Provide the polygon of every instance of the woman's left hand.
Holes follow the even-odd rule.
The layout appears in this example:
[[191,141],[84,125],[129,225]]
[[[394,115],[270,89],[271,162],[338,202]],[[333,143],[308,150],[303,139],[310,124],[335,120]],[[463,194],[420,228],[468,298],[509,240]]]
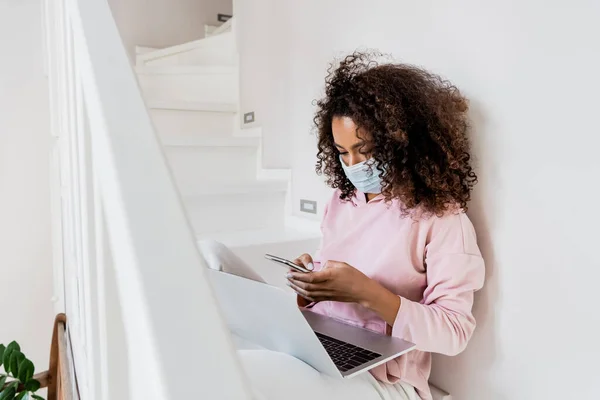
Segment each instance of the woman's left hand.
[[372,280],[363,273],[346,263],[335,261],[327,261],[322,270],[308,273],[291,272],[287,275],[288,281],[288,285],[298,294],[311,302],[328,301],[350,302],[361,303],[368,298],[369,287]]

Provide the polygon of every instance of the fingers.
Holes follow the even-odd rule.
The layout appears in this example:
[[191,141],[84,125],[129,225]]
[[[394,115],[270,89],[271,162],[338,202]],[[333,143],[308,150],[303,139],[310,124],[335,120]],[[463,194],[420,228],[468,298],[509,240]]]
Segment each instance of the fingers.
[[296,287],[300,288],[307,291],[308,292],[313,292],[322,289],[322,285],[318,285],[304,282],[296,280],[290,279],[287,281],[289,282]]
[[[321,301],[328,298],[328,291],[326,287],[321,283],[311,283],[295,279],[292,276],[292,274],[288,274],[288,280],[287,285],[291,288],[300,296],[305,299],[309,301]],[[313,279],[308,278],[308,275],[312,275],[317,273],[312,273],[308,274],[304,273],[296,273],[295,275],[301,278],[311,280]]]
[[305,253],[300,256],[296,259],[293,262],[297,264],[303,266],[307,269],[311,271],[314,269],[314,266],[312,258],[309,254]]
[[321,291],[315,291],[313,292],[309,290],[300,287],[288,280],[288,286],[292,288],[298,295],[311,302],[315,302],[320,301],[328,297],[328,293]]
[[320,283],[328,281],[332,275],[331,271],[324,270],[320,271],[308,273],[303,273],[291,271],[287,274],[287,279],[292,279],[296,281],[311,283]]

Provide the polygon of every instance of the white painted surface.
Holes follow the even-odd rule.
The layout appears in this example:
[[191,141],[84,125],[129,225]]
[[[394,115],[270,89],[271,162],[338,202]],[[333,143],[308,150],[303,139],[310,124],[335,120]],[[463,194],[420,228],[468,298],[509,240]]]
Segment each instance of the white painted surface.
[[[460,400],[528,400],[597,398],[599,390],[600,319],[595,293],[600,274],[600,263],[596,250],[600,220],[596,208],[600,167],[597,120],[600,60],[598,53],[600,2],[577,0],[568,3],[546,2],[482,2],[472,0],[448,3],[419,2],[349,1],[326,1],[286,2],[287,8],[277,15],[282,23],[264,47],[280,49],[279,42],[289,45],[289,57],[281,69],[269,69],[270,58],[251,58],[251,72],[242,72],[242,80],[253,71],[268,68],[270,81],[290,85],[271,101],[284,104],[284,119],[274,116],[276,139],[265,131],[265,165],[283,165],[282,151],[293,142],[294,206],[299,207],[299,198],[318,199],[321,211],[327,193],[319,179],[314,176],[315,138],[307,134],[315,108],[310,104],[322,91],[326,66],[333,56],[349,52],[358,47],[373,47],[393,53],[401,60],[422,65],[451,79],[471,100],[474,146],[480,182],[470,211],[487,264],[486,288],[477,295],[475,311],[479,326],[466,352],[455,358],[435,357],[432,381]],[[241,26],[256,27],[255,35],[262,35],[265,23],[260,12],[246,14],[236,13]],[[242,93],[242,110],[263,109],[263,104],[250,103],[249,93]],[[263,17],[270,18],[282,7],[276,5]],[[256,113],[267,129],[268,114]],[[268,87],[268,82],[257,80],[252,87]],[[252,50],[254,44],[242,44],[241,48]],[[241,43],[252,36],[240,34]],[[249,65],[242,55],[241,68]]]
[[51,141],[49,123],[47,82],[44,76],[41,3],[35,0],[0,1],[0,48],[2,52],[2,61],[0,65],[0,185],[2,192],[0,199],[0,269],[2,316],[0,327],[0,342],[5,344],[16,339],[24,351],[41,371],[47,366],[53,317],[52,290],[53,285],[50,210],[49,174]]
[[272,244],[280,242],[291,242],[303,240],[316,239],[320,239],[320,230],[313,227],[298,228],[284,227],[284,228],[252,230],[220,233],[210,233],[203,235],[199,235],[199,239],[206,238],[211,238],[224,244],[229,247],[242,247],[259,245],[264,244]]
[[[289,208],[290,170],[263,169],[262,164],[261,129],[245,130],[236,129],[230,111],[237,110],[238,94],[238,65],[222,65],[218,58],[211,57],[218,51],[232,52],[235,48],[234,33],[228,32],[212,37],[154,51],[140,55],[137,59],[136,73],[147,104],[150,108],[173,176],[180,192],[183,196],[188,216],[196,233],[213,233],[232,232],[262,229],[284,229],[284,217]],[[222,28],[227,30],[234,25],[233,20]]]
[[215,25],[210,25],[206,24],[204,27],[205,38],[211,36],[212,33],[216,31],[219,27]]
[[156,67],[152,68],[144,67],[137,67],[137,74],[139,83],[147,101],[151,104],[156,100],[166,101],[191,102],[237,103],[238,97],[238,77],[237,68],[226,66],[184,66],[182,67]]
[[235,65],[237,62],[237,56],[233,32],[227,32],[218,35],[183,43],[173,46],[149,52],[136,56],[136,65],[141,66],[163,66],[186,65]]
[[[240,75],[240,124],[245,128],[258,126],[262,128],[264,140],[263,144],[264,154],[262,162],[265,168],[291,168],[290,133],[279,130],[288,126],[290,114],[295,112],[292,108],[292,99],[288,92],[291,82],[282,79],[284,72],[294,68],[290,63],[289,52],[293,43],[289,41],[290,22],[285,19],[285,10],[289,3],[275,0],[255,0],[251,1],[239,1],[235,3],[237,48],[239,53]],[[255,122],[248,124],[242,124],[242,114],[255,111]],[[311,64],[315,61],[309,58],[302,60],[302,65]],[[294,128],[297,130],[308,126],[308,122]],[[306,25],[304,30],[312,30],[311,25]]]
[[150,47],[144,46],[135,46],[135,53],[136,55],[140,55],[157,50],[157,48]]
[[[58,0],[45,2],[52,11],[50,75],[52,86],[58,89],[51,93],[53,115],[58,115],[63,203],[65,266],[68,309],[76,364],[83,354],[90,357],[89,347],[99,344],[87,341],[89,328],[94,328],[89,302],[106,301],[106,290],[116,287],[119,299],[110,298],[105,305],[105,348],[115,343],[128,352],[125,358],[101,353],[108,365],[104,370],[109,390],[98,393],[78,380],[83,398],[90,398],[91,393],[102,399],[118,397],[137,399],[159,398],[172,399],[193,396],[243,399],[247,397],[242,371],[204,275],[204,267],[158,140],[107,4],[82,0]],[[115,390],[114,373],[111,363],[125,363],[128,381],[115,382],[123,391]],[[106,274],[106,286],[95,281],[86,281],[96,267],[113,269],[114,274]],[[168,318],[182,303],[198,311],[183,318]],[[84,382],[101,382],[96,371],[92,371],[77,365]],[[88,206],[90,189],[93,195],[94,213]],[[212,360],[219,357],[220,363],[204,363],[197,360]],[[88,283],[98,289],[96,295],[88,290]],[[93,168],[89,168],[89,155],[93,155]],[[181,381],[197,383],[193,385],[180,385]],[[65,9],[69,18],[61,18]],[[91,307],[101,313],[103,307]],[[100,202],[103,212],[96,212]],[[99,232],[89,226],[102,227]],[[86,247],[90,242],[92,246],[90,253]]]
[[280,185],[275,185],[262,183],[254,184],[255,187],[241,188],[237,185],[230,188],[218,188],[206,187],[212,192],[197,195],[184,197],[188,216],[195,230],[196,234],[238,231],[282,227],[284,219],[285,194],[287,187],[287,183]]
[[232,30],[232,25],[234,20],[235,19],[231,18],[225,22],[220,25],[215,31],[211,32],[212,35],[217,35],[222,34],[226,32],[228,32]]
[[[148,106],[159,107],[164,108],[158,108],[150,109],[150,114],[156,130],[160,134],[163,139],[168,141],[172,137],[182,137],[180,138],[203,136],[214,136],[225,137],[231,134],[234,125],[236,105],[229,105],[230,112],[209,112],[194,110],[180,103],[166,102],[156,102]],[[187,107],[187,109],[175,109],[178,107]]]
[[230,136],[208,135],[182,135],[177,132],[173,132],[173,134],[168,134],[168,133],[160,135],[162,143],[166,147],[187,147],[227,149],[250,148],[256,150],[256,149],[260,143],[260,137],[242,137]]
[[145,101],[148,109],[176,110],[181,111],[201,111],[212,112],[227,113],[231,114],[237,112],[237,104],[233,103],[206,102],[173,100],[169,99],[164,100],[162,99],[150,99]]
[[200,1],[194,0],[155,0],[151,1],[141,0],[108,0],[124,44],[128,52],[133,56],[135,45],[141,45],[155,47],[166,47],[175,45],[204,37],[204,25],[209,23],[218,24],[217,13],[232,14],[232,0],[204,0]]
[[182,193],[197,192],[202,189],[208,183],[222,183],[251,182],[256,179],[256,168],[255,170],[257,146],[194,146],[187,145],[185,146],[165,146],[165,152],[169,161],[170,167]]

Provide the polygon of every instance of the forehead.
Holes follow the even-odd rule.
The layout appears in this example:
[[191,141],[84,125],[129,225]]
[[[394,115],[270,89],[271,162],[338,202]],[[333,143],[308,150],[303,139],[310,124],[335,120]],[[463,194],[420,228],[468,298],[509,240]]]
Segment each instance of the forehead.
[[357,126],[352,119],[352,118],[344,116],[345,117],[334,117],[332,120],[332,132],[336,143],[344,147],[363,142],[368,139],[365,131]]

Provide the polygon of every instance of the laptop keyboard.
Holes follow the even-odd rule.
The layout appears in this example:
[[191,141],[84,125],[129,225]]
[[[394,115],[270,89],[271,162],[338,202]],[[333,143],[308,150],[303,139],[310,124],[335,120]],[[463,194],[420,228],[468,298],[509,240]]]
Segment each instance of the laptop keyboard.
[[333,338],[323,334],[315,332],[316,335],[321,342],[335,364],[341,372],[345,372],[354,368],[360,366],[381,356],[380,354],[362,348]]

